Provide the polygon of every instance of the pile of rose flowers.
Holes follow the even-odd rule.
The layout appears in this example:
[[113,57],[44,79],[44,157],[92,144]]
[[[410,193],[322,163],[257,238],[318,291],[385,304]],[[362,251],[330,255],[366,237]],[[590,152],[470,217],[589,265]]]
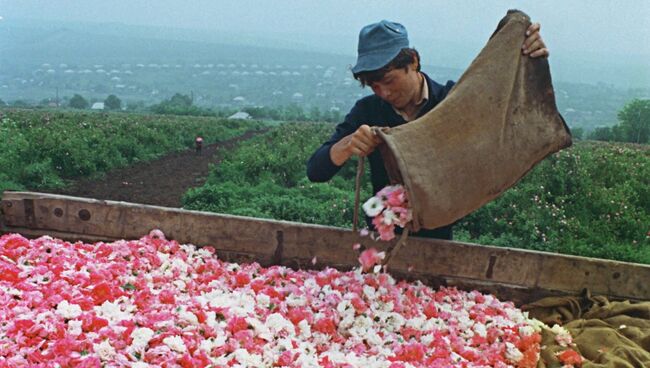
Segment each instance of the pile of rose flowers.
[[376,195],[368,199],[362,206],[366,215],[372,218],[372,223],[379,234],[380,239],[386,241],[393,239],[395,236],[394,231],[396,226],[404,228],[412,219],[412,210],[409,205],[406,191],[402,185],[393,185],[385,187],[376,193]]
[[536,321],[530,320],[512,304],[475,291],[465,292],[452,288],[432,289],[420,283],[397,282],[387,274],[365,274],[358,271],[342,272],[328,268],[321,271],[297,271],[278,266],[264,268],[255,263],[240,265],[219,260],[211,247],[198,248],[166,240],[161,232],[155,232],[138,240],[91,244],[66,242],[45,236],[32,241],[14,233],[0,236],[0,367],[72,367],[128,366],[137,367],[379,367],[392,368],[427,367],[535,367],[539,356],[540,338]]

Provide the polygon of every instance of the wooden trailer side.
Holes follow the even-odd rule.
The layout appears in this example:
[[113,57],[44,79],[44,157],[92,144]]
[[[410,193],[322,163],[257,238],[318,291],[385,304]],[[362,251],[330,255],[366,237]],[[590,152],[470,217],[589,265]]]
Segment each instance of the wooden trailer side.
[[[162,230],[168,238],[199,246],[212,245],[222,259],[240,262],[256,261],[263,265],[281,264],[295,268],[318,269],[328,266],[344,270],[357,266],[357,251],[352,250],[352,244],[360,243],[367,247],[387,248],[390,243],[377,242],[346,229],[300,223],[252,218],[170,208],[29,192],[5,192],[1,200],[0,231],[15,232],[31,237],[47,235],[68,240],[105,241],[120,239],[136,239],[156,228]],[[397,279],[420,280],[432,286],[446,285],[492,293],[500,298],[514,301],[518,305],[553,295],[576,295],[586,288],[596,295],[605,295],[613,299],[650,300],[650,266],[646,265],[507,248],[430,239],[410,238],[406,246],[392,259],[389,270]]]

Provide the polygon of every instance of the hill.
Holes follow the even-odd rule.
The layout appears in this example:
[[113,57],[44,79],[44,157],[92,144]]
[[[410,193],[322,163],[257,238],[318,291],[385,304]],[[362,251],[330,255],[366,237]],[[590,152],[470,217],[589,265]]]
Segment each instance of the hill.
[[[18,100],[30,102],[65,103],[77,92],[92,101],[102,101],[110,94],[116,94],[124,103],[155,104],[177,93],[192,94],[197,105],[205,107],[226,107],[235,109],[253,106],[285,106],[295,104],[307,111],[316,106],[322,111],[334,110],[344,114],[358,98],[372,92],[362,88],[352,78],[348,68],[355,61],[353,56],[310,51],[308,45],[262,37],[256,41],[230,34],[215,34],[205,31],[129,26],[118,24],[43,23],[19,21],[5,22],[0,28],[0,99],[10,104]],[[632,98],[650,98],[650,89],[626,89],[603,83],[595,85],[554,79],[558,106],[571,127],[592,130],[599,126],[611,126],[617,122],[616,113]],[[462,69],[430,65],[424,60],[423,70],[437,81],[456,80],[462,73]]]

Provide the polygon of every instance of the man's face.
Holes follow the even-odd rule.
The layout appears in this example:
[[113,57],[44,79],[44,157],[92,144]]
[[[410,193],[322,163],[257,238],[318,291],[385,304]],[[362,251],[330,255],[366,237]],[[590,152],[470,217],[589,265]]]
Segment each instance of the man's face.
[[413,103],[417,103],[417,95],[421,81],[419,74],[416,70],[416,61],[405,69],[394,69],[385,74],[382,79],[369,85],[377,96],[389,103],[394,107],[401,110]]

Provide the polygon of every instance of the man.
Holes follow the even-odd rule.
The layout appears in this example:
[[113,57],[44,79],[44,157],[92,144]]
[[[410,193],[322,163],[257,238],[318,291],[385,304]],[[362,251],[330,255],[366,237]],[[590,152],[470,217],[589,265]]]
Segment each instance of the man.
[[[358,54],[357,63],[352,69],[353,76],[364,86],[369,86],[375,94],[359,99],[343,121],[338,125],[333,135],[312,155],[307,164],[307,175],[310,180],[316,182],[325,182],[332,178],[352,156],[367,156],[370,164],[372,186],[375,193],[390,183],[380,153],[375,149],[382,141],[373,134],[372,127],[395,127],[416,119],[425,114],[442,101],[455,83],[449,80],[445,85],[435,82],[420,70],[421,64],[419,54],[414,48],[410,48],[406,29],[399,23],[383,20],[363,27],[359,35]],[[547,57],[549,53],[539,33],[540,26],[537,22],[528,27],[522,49],[522,53],[531,57]],[[416,236],[444,239],[452,239],[452,224],[438,229],[425,229],[411,235]]]
[[201,136],[197,136],[195,140],[195,147],[196,153],[197,155],[201,155],[203,139]]

